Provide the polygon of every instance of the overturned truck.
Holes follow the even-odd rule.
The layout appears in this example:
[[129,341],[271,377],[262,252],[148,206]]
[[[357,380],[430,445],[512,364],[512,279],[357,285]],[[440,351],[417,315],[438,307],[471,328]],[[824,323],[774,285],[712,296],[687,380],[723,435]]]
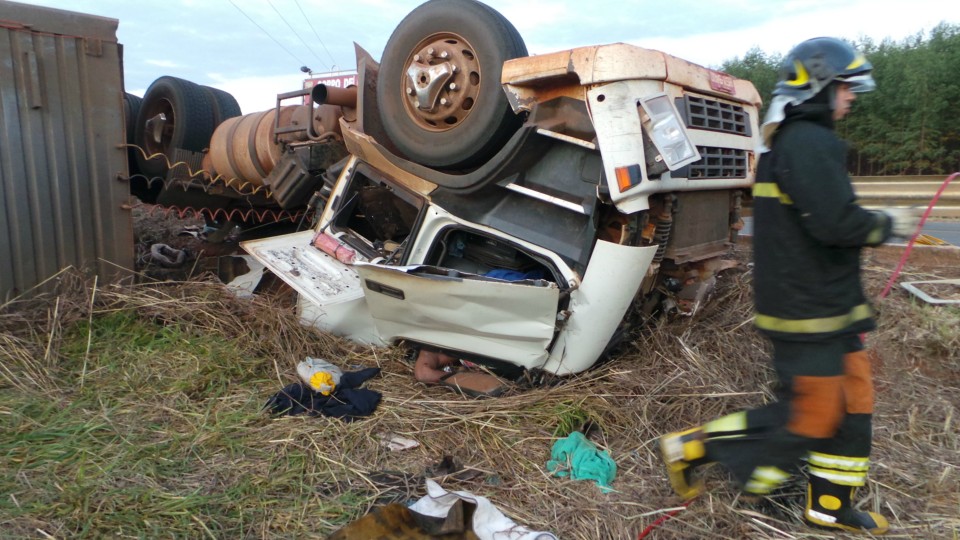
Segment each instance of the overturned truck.
[[[515,27],[494,9],[473,0],[431,0],[412,11],[393,32],[379,64],[359,48],[357,87],[345,93],[316,86],[311,93],[314,102],[335,100],[336,112],[319,114],[325,124],[322,130],[300,121],[303,137],[285,137],[282,105],[270,114],[274,164],[261,181],[288,206],[324,199],[310,230],[241,243],[243,248],[299,292],[299,309],[304,322],[361,342],[379,344],[403,342],[437,350],[508,373],[537,370],[562,375],[590,369],[641,315],[659,311],[691,314],[705,298],[739,229],[741,197],[753,181],[759,97],[753,85],[660,52],[620,43],[529,56]],[[213,140],[229,141],[228,132],[249,121],[241,118],[214,133]],[[239,169],[229,164],[204,167],[240,178]]]

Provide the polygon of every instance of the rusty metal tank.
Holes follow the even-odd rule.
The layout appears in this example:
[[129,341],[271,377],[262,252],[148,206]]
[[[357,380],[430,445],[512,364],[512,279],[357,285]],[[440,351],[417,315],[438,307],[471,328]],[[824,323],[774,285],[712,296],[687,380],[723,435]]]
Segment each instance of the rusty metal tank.
[[[282,152],[280,145],[275,141],[274,130],[277,120],[278,108],[227,119],[215,130],[211,139],[209,156],[214,172],[227,180],[235,179],[259,185],[275,166]],[[288,123],[297,106],[279,107],[279,115],[282,123]]]
[[217,175],[230,183],[235,180],[260,187],[280,160],[285,145],[307,142],[312,140],[329,139],[331,135],[340,136],[339,119],[344,115],[339,105],[322,104],[315,107],[311,105],[291,105],[228,119],[218,126],[211,138],[208,163],[213,170],[207,169],[212,175]]

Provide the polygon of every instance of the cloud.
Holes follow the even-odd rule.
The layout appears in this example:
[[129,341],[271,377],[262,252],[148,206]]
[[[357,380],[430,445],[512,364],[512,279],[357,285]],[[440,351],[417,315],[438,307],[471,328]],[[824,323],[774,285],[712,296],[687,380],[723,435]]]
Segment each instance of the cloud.
[[[302,88],[303,74],[235,78],[225,76],[220,73],[209,73],[205,76],[214,82],[208,81],[208,85],[228,92],[237,100],[244,114],[248,114],[271,109],[275,107],[277,94],[288,92]],[[297,104],[293,99],[287,105]]]
[[168,60],[158,60],[148,59],[143,62],[153,66],[164,68],[177,68],[182,67],[178,63]]

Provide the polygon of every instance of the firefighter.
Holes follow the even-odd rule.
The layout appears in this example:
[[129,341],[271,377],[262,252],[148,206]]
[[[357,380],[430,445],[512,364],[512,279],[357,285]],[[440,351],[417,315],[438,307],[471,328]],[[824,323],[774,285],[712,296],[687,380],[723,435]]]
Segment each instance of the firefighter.
[[875,328],[874,314],[862,290],[860,256],[862,247],[879,245],[893,236],[910,237],[919,223],[919,214],[913,209],[868,210],[858,206],[846,168],[846,144],[834,133],[834,123],[846,116],[857,94],[875,89],[871,65],[861,53],[842,40],[822,37],[800,43],[785,57],[762,128],[763,143],[754,190],[754,269],[755,325],[772,343],[772,362],[777,378],[776,401],[759,408],[731,414],[692,429],[663,436],[659,444],[674,491],[688,500],[703,490],[695,469],[713,461],[728,466],[745,493],[763,496],[780,487],[805,458],[809,477],[804,517],[809,525],[882,534],[888,530],[888,521],[878,513],[855,510],[852,499],[857,488],[865,484],[869,463],[873,393],[870,365],[860,335]]

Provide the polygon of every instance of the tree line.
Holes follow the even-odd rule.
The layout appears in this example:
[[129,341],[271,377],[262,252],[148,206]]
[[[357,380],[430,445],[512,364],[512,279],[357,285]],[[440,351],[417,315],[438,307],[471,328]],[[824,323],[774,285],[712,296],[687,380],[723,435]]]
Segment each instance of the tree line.
[[[960,170],[960,39],[960,25],[941,23],[927,34],[920,33],[898,42],[889,39],[876,43],[866,37],[850,43],[863,52],[874,67],[873,74],[877,84],[877,91],[858,96],[851,115],[837,125],[837,132],[850,143],[849,166],[852,175],[902,175],[947,174]],[[723,63],[720,70],[739,78],[751,80],[767,103],[778,77],[778,71],[783,58],[781,54],[768,54],[754,47],[743,56]]]

